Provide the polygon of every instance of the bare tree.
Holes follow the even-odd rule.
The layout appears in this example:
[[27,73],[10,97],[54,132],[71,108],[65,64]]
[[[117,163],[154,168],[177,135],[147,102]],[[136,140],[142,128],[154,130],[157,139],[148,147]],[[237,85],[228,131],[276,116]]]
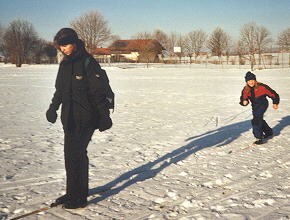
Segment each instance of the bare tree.
[[4,32],[4,28],[2,26],[0,22],[0,45],[2,43],[3,39]]
[[230,39],[229,35],[219,27],[217,27],[212,33],[209,38],[207,44],[208,48],[211,50],[212,54],[218,56],[220,59],[221,62],[221,57],[226,51],[229,47]]
[[270,42],[272,41],[270,37],[270,32],[263,26],[258,26],[255,22],[251,22],[246,24],[242,27],[242,28],[240,32],[240,41],[242,42],[246,52],[249,56],[249,58],[251,66],[251,70],[253,70],[253,68],[256,62],[255,57],[256,52],[259,56],[259,66],[261,63],[261,56],[263,52],[265,52],[266,49]]
[[49,59],[49,63],[51,64],[52,63],[56,63],[57,51],[55,47],[52,45],[54,44],[48,43],[47,42],[43,50],[45,54]]
[[152,36],[150,32],[144,31],[145,32],[140,32],[132,36],[131,39],[138,40],[140,41],[136,41],[136,45],[135,46],[138,51],[139,55],[138,56],[138,62],[140,62],[144,59],[147,64],[147,69],[149,66],[150,58],[152,57],[152,53],[153,53],[150,40],[152,39]]
[[121,39],[122,38],[118,35],[111,35],[110,38],[106,43],[107,46],[111,45],[112,43],[116,41]]
[[184,40],[185,40],[183,51],[185,56],[188,56],[190,60],[190,65],[192,62],[192,58],[194,54],[193,45],[191,44],[191,40],[189,35],[186,35]]
[[251,69],[252,71],[255,63],[255,53],[257,50],[257,45],[256,41],[257,37],[257,26],[255,22],[250,22],[252,23],[248,23],[243,26],[240,32],[240,39],[247,54],[249,54],[249,58],[251,66]]
[[168,37],[168,52],[171,54],[175,53],[174,52],[174,47],[177,46],[178,42],[178,38],[179,38],[178,34],[175,32],[171,32]]
[[186,43],[186,37],[180,34],[179,34],[177,38],[176,46],[179,47],[180,47],[181,50],[182,51],[176,54],[179,56],[180,62],[181,64],[181,60],[185,53],[184,54],[184,50]]
[[261,61],[262,53],[265,52],[266,49],[269,44],[272,40],[270,37],[270,32],[263,26],[257,26],[256,29],[256,38],[257,52],[259,55],[259,65],[261,65]]
[[132,36],[131,39],[152,39],[152,37],[151,33],[144,31],[145,32],[140,32]]
[[[286,52],[290,53],[290,28],[287,28],[287,29],[281,32],[278,36],[277,43],[279,47],[281,52],[282,52],[282,66],[283,64],[283,56],[284,52]],[[288,63],[290,66],[290,58],[289,59]],[[290,57],[290,54],[289,56]]]
[[44,51],[45,45],[46,47],[46,42],[44,40],[40,40],[39,38],[39,40],[35,42],[35,47],[32,53],[32,56],[30,62],[32,61],[37,64],[39,64],[43,61],[41,61],[44,56],[45,56]]
[[11,61],[15,63],[17,67],[21,67],[21,66],[24,62],[28,62],[29,59],[36,47],[38,40],[37,34],[32,24],[26,21],[19,20],[15,20],[11,22],[4,35],[4,48],[6,55],[8,55],[11,60]]
[[228,43],[225,49],[225,53],[227,61],[227,64],[229,64],[230,57],[234,50],[234,42],[230,36],[228,34]]
[[74,30],[78,33],[79,37],[83,40],[88,51],[88,52],[93,53],[93,52],[96,48],[100,47],[105,43],[111,39],[111,32],[108,26],[108,23],[98,11],[93,11],[86,13],[78,18],[77,18],[71,22],[71,25]]
[[207,36],[205,32],[202,30],[197,30],[190,32],[186,37],[185,50],[186,50],[188,55],[190,58],[190,64],[191,62],[191,58],[192,54],[194,54],[195,60],[195,62],[198,56],[199,56],[201,51],[204,46]]
[[283,31],[280,33],[279,33],[278,37],[277,42],[281,50],[286,51],[290,51],[290,28],[287,28],[287,29]]
[[147,67],[149,66],[149,62],[155,62],[159,61],[158,54],[161,54],[161,52],[163,48],[161,44],[155,39],[138,39],[140,40],[135,40],[131,46],[131,48],[135,48],[139,54],[138,57],[138,62],[145,62],[147,63]]
[[167,50],[169,44],[168,41],[168,37],[166,33],[159,29],[157,29],[153,32],[152,37],[152,38],[157,40],[163,47],[164,48]]
[[244,56],[246,53],[246,51],[242,41],[240,40],[238,40],[235,47],[235,53],[238,55],[239,59],[239,65],[244,65],[245,63]]
[[[175,32],[170,32],[172,33],[168,35],[161,30],[160,29],[156,29],[152,34],[148,32],[141,32],[136,34],[131,37],[133,39],[153,39],[157,40],[168,53],[171,57],[171,55],[175,55],[174,52],[174,47],[178,46],[184,48],[185,44],[184,41],[184,37],[179,34],[178,34]],[[177,54],[180,56],[181,56],[181,54]]]
[[4,33],[4,29],[1,24],[0,22],[0,53],[3,53],[4,55],[4,51],[3,42],[4,44],[3,39]]

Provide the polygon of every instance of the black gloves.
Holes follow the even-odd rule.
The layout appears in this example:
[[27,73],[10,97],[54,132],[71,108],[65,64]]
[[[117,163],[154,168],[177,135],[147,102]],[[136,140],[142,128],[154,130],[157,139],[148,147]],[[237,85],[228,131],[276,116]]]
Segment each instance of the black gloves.
[[98,122],[99,131],[101,132],[111,128],[112,126],[112,121],[110,117],[110,112],[108,108],[104,103],[103,105],[99,105],[98,107],[99,117],[99,124]]
[[99,123],[99,131],[101,132],[111,128],[112,126],[112,121],[110,117],[109,118],[109,114],[108,116],[100,116]]
[[46,117],[48,122],[55,123],[56,122],[57,116],[56,110],[55,110],[51,108],[49,108],[46,113]]

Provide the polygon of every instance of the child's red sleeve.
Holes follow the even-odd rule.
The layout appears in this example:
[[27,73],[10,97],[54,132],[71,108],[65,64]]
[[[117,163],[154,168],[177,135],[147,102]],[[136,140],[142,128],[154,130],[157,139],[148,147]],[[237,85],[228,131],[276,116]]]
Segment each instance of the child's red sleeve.
[[240,100],[240,105],[243,105],[243,101],[246,100],[248,100],[249,95],[246,89],[244,88],[241,93]]

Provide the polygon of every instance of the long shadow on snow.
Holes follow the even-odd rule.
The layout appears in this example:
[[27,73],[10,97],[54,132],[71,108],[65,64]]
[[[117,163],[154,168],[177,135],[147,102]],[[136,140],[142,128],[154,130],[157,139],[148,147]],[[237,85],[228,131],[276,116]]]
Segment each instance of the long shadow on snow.
[[280,135],[281,132],[285,127],[290,125],[290,116],[286,116],[284,117],[280,120],[278,124],[273,127],[274,136],[276,136]]
[[[91,200],[90,199],[90,203],[96,203],[118,193],[127,187],[133,184],[152,178],[164,169],[172,164],[181,161],[196,152],[205,148],[212,147],[219,147],[228,144],[232,142],[236,139],[243,133],[251,129],[251,124],[250,120],[246,120],[248,121],[240,122],[222,127],[215,130],[209,131],[203,134],[186,139],[186,141],[190,141],[189,143],[171,152],[166,154],[152,162],[149,162],[123,174],[114,180],[102,186],[91,189],[89,194],[92,195],[97,194],[101,191],[105,192],[100,196]],[[276,135],[280,133],[283,128],[290,124],[290,116],[285,117],[278,124],[273,128]]]

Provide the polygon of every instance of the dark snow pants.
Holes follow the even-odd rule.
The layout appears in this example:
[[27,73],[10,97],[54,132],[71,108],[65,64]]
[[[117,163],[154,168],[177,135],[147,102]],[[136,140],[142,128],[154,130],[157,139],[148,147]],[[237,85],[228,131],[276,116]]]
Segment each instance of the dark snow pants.
[[253,129],[253,133],[256,139],[262,139],[264,135],[272,135],[273,133],[272,129],[271,129],[267,123],[263,118],[266,111],[268,107],[268,102],[265,102],[263,105],[253,106],[252,113],[253,111],[253,120],[251,121]]
[[88,187],[88,177],[89,179],[88,172],[89,160],[87,154],[87,147],[89,143],[94,132],[94,128],[81,128],[83,129],[78,129],[74,132],[65,133],[64,144],[64,149],[65,165],[67,182],[66,193],[71,199],[76,200],[76,199],[83,200],[87,201],[88,192],[89,188]]
[[264,119],[263,121],[263,118],[255,118],[252,120],[253,132],[254,136],[258,139],[262,139],[264,135],[271,135],[273,134],[272,130]]

